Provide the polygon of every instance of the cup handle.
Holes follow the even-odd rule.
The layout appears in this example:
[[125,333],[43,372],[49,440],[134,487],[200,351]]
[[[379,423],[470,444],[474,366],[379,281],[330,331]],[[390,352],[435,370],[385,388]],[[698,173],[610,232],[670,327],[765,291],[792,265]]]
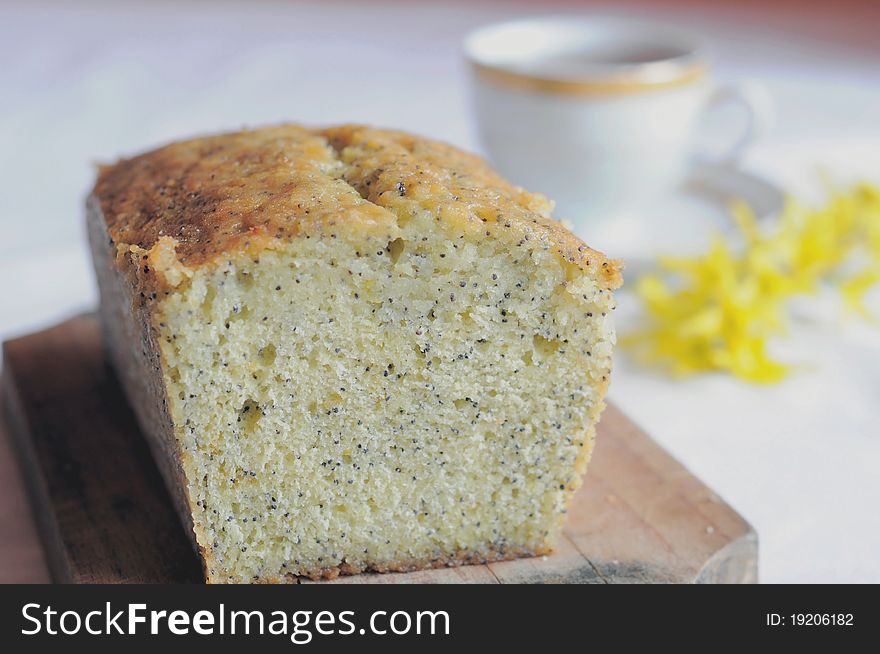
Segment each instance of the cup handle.
[[704,116],[726,105],[739,106],[747,119],[741,131],[723,153],[710,156],[703,154],[697,156],[698,162],[719,165],[733,165],[753,143],[763,136],[773,123],[773,104],[771,96],[764,86],[752,81],[746,81],[719,87],[712,92],[704,110]]

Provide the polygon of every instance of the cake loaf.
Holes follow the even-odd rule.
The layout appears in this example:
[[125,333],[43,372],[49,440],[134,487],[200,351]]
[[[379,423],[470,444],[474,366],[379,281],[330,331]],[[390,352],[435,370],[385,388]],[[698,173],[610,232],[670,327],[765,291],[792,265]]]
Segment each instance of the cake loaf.
[[286,125],[184,141],[102,168],[87,207],[90,240],[101,294],[101,320],[110,357],[211,582],[275,582],[366,571],[399,571],[549,553],[588,462],[611,367],[613,289],[620,284],[619,265],[583,243],[551,217],[551,203],[501,179],[481,159],[444,144],[398,132],[356,126],[316,129]]

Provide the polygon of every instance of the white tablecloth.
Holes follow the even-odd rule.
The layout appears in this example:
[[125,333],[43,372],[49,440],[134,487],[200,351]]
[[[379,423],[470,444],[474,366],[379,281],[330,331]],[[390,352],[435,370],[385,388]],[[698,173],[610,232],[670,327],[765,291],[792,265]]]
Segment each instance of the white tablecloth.
[[[51,323],[94,304],[96,297],[82,226],[82,201],[94,177],[91,165],[184,135],[286,120],[319,123],[354,121],[401,127],[479,150],[472,126],[459,41],[468,28],[513,14],[499,5],[438,7],[367,4],[185,3],[64,5],[20,2],[0,5],[0,244],[0,337],[7,338]],[[618,356],[611,398],[753,523],[759,532],[763,581],[880,581],[880,327],[844,317],[831,295],[798,303],[799,319],[790,340],[780,344],[781,353],[806,367],[782,385],[759,389],[716,374],[677,383]],[[794,188],[809,189],[817,167],[825,165],[841,177],[866,176],[880,182],[880,69],[877,58],[752,27],[745,29],[692,17],[666,15],[712,38],[721,79],[756,78],[772,91],[781,121],[747,159],[746,166]],[[623,328],[633,323],[634,299],[623,292],[619,320]]]

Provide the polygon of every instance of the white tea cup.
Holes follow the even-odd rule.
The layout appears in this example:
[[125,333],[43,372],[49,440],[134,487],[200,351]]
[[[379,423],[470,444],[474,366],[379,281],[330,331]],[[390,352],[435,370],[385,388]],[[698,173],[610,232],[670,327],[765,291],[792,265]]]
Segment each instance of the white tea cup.
[[735,134],[724,134],[725,151],[706,157],[716,163],[732,163],[756,137],[769,116],[769,100],[760,88],[746,85],[718,88],[711,85],[708,60],[700,40],[677,29],[636,21],[579,16],[529,19],[492,25],[475,30],[465,39],[464,50],[471,72],[473,97],[480,136],[495,168],[513,182],[557,200],[557,216],[571,220],[579,230],[598,216],[608,217],[648,205],[684,181],[696,158],[695,143],[700,124],[709,110],[724,105],[738,105],[745,119]]

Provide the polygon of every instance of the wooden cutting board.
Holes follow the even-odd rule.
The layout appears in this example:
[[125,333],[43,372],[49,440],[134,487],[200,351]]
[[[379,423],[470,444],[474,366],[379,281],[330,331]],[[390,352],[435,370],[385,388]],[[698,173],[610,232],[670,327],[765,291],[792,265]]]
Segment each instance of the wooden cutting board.
[[[2,388],[4,415],[17,452],[52,579],[80,583],[192,582],[201,580],[200,567],[133,416],[103,354],[98,325],[93,317],[84,315],[45,331],[5,343]],[[574,498],[562,540],[553,556],[409,573],[355,575],[328,583],[498,583],[755,582],[757,575],[757,537],[749,524],[613,406],[609,406],[602,417],[596,449],[584,485]]]

